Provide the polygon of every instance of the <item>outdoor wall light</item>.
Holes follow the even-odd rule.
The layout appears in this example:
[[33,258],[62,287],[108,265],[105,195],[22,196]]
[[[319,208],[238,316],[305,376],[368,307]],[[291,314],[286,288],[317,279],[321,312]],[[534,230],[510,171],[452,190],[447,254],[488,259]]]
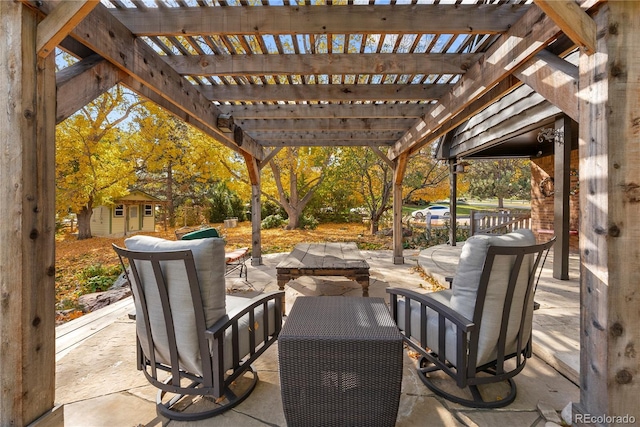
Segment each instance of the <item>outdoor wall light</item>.
[[465,168],[471,164],[461,159],[460,160],[459,162],[454,164],[453,173],[458,174],[464,173],[466,172]]
[[564,143],[563,138],[563,130],[559,129],[551,128],[544,128],[539,131],[537,136],[537,140],[540,144],[545,141],[551,142],[557,140],[560,144]]

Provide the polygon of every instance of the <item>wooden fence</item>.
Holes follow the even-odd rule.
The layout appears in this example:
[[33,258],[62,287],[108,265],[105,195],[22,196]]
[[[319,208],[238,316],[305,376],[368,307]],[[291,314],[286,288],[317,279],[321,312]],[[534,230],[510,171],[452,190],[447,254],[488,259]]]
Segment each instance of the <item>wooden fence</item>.
[[531,216],[530,212],[516,211],[477,211],[471,210],[469,223],[470,231],[469,235],[482,234],[502,234],[510,232],[514,230],[523,228],[527,229],[531,229]]

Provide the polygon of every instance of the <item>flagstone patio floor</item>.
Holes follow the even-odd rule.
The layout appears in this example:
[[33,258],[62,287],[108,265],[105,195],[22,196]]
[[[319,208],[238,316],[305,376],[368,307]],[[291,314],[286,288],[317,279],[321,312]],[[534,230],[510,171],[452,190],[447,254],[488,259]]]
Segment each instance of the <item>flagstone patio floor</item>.
[[[63,405],[65,426],[147,426],[160,425],[183,426],[286,426],[280,393],[276,344],[272,346],[255,364],[260,380],[256,388],[249,398],[234,408],[214,418],[197,422],[170,421],[157,415],[155,409],[156,390],[135,367],[135,323],[126,316],[133,308],[130,298],[60,326],[56,329],[56,405]],[[547,422],[539,408],[540,404],[559,413],[569,402],[578,402],[579,322],[578,259],[572,256],[569,282],[551,278],[553,260],[550,254],[540,279],[536,295],[541,307],[534,315],[534,354],[523,371],[515,378],[518,388],[516,401],[505,408],[491,410],[466,408],[437,397],[425,387],[415,373],[415,362],[405,351],[402,390],[396,426],[526,426],[543,427]],[[424,290],[428,282],[414,270],[418,265],[434,278],[443,281],[444,276],[453,275],[461,246],[452,247],[444,245],[422,250],[404,250],[405,264],[393,265],[392,251],[361,251],[371,268],[370,296],[388,298],[385,289],[389,287],[401,287]],[[297,296],[322,295],[361,296],[361,285],[343,278],[301,277],[286,286],[287,307],[292,307]],[[286,254],[272,254],[263,256],[263,266],[249,266],[248,280],[228,276],[227,285],[228,291],[250,295],[277,289],[275,267]]]

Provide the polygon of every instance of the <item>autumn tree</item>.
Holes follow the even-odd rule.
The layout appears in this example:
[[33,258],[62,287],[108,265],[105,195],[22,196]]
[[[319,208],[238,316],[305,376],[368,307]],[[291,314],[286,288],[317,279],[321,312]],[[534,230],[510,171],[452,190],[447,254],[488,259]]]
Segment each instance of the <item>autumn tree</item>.
[[391,209],[391,201],[393,185],[393,169],[371,149],[364,147],[346,147],[341,151],[338,161],[343,180],[353,182],[356,191],[362,199],[364,207],[366,207],[370,221],[370,230],[373,235],[378,231],[381,218],[385,212]]
[[135,181],[134,165],[129,159],[122,141],[126,138],[126,134],[118,127],[138,108],[140,103],[136,97],[119,86],[105,93],[57,126],[56,131],[56,201],[58,213],[63,216],[72,211],[77,215],[79,240],[92,237],[90,223],[94,207],[104,204],[109,204],[128,193],[129,186]]
[[481,198],[498,198],[498,208],[504,208],[504,198],[515,198],[530,199],[531,180],[529,160],[517,159],[500,159],[498,160],[481,160],[475,161],[468,167],[468,172],[463,175],[463,179],[469,186],[467,191],[472,197]]
[[435,159],[432,147],[427,147],[411,157],[409,160],[403,181],[403,203],[409,203],[415,200],[426,200],[428,201],[448,197],[449,191],[449,171],[448,166],[445,162]]
[[229,174],[219,164],[216,159],[220,156],[228,156],[228,150],[215,140],[186,124],[152,103],[145,103],[144,113],[136,116],[135,123],[137,131],[130,141],[129,145],[132,155],[136,159],[138,182],[139,186],[151,194],[163,197],[168,203],[168,213],[170,225],[175,226],[176,221],[175,214],[176,207],[189,203],[204,206],[209,191],[218,183],[228,178]]
[[[315,147],[291,147],[281,150],[276,157],[268,162],[269,167],[262,170],[261,194],[268,200],[282,207],[288,217],[287,229],[300,228],[300,219],[304,210],[322,186],[324,181],[333,168],[331,164],[334,158],[332,149]],[[240,156],[227,155],[217,158],[232,176],[235,184],[242,182],[249,188],[249,182],[246,167]]]
[[328,172],[328,167],[332,158],[332,150],[327,148],[307,147],[289,147],[269,162],[272,182],[276,191],[268,191],[269,178],[263,180],[267,187],[263,186],[266,191],[262,191],[266,197],[282,206],[288,216],[288,223],[285,229],[294,229],[299,228],[302,214],[304,209],[321,186]]

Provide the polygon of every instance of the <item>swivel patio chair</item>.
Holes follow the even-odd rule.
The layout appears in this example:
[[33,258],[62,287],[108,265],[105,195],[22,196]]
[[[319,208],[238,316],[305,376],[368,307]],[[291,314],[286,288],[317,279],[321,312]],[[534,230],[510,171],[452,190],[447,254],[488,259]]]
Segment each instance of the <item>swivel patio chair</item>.
[[[158,388],[157,413],[173,420],[197,420],[214,416],[242,402],[253,390],[258,380],[257,372],[251,365],[277,338],[282,326],[281,300],[284,292],[271,292],[251,299],[226,294],[225,282],[224,241],[218,238],[208,238],[189,241],[170,241],[147,236],[135,236],[124,241],[127,249],[114,246],[132,287],[136,312],[137,366],[151,383]],[[176,407],[185,405],[207,396],[211,402],[202,402],[183,411]]]
[[494,408],[506,406],[514,401],[517,391],[513,377],[523,369],[527,358],[531,357],[531,345],[535,274],[544,251],[553,245],[555,238],[538,245],[531,230],[519,230],[508,234],[497,236],[479,235],[469,238],[464,245],[451,289],[424,294],[402,289],[389,289],[392,315],[408,345],[421,355],[417,370],[420,378],[430,390],[449,400],[466,406],[482,408]]

